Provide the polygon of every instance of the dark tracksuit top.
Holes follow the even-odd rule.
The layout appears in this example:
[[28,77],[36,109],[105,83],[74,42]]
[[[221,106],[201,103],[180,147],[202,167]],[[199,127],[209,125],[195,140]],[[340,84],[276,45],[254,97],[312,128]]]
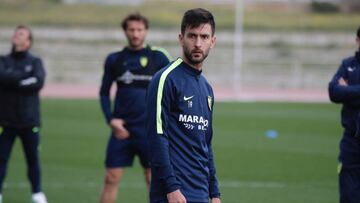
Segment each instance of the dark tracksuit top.
[[[357,51],[357,57],[350,57],[343,60],[338,70],[332,79],[329,84],[329,95],[332,102],[338,103],[342,103],[341,118],[341,122],[344,129],[343,136],[340,143],[340,152],[339,161],[342,163],[343,167],[350,168],[360,168],[360,114],[359,116],[360,110],[360,55]],[[341,77],[348,82],[348,86],[345,87],[338,84],[338,81]]]
[[0,57],[0,132],[0,165],[0,194],[7,169],[7,165],[14,142],[17,136],[21,139],[28,167],[28,177],[31,183],[32,192],[36,193],[41,191],[41,175],[39,153],[38,148],[40,140],[38,129],[41,120],[40,115],[40,107],[39,90],[43,87],[45,78],[45,71],[43,67],[41,59],[32,55],[28,52],[15,52],[14,50],[8,55]]
[[43,87],[45,79],[45,71],[43,67],[41,59],[32,55],[28,52],[17,52],[13,51],[8,55],[0,57],[0,126],[7,127],[24,128],[38,126],[40,125],[40,111],[39,90]]
[[[104,67],[104,72],[100,92],[100,99],[102,110],[108,123],[113,118],[120,118],[125,120],[127,126],[141,127],[145,128],[146,110],[146,104],[145,100],[146,94],[146,89],[154,73],[167,65],[170,57],[165,50],[155,47],[146,46],[145,48],[135,51],[125,48],[121,51],[109,54],[106,59]],[[112,110],[110,96],[110,89],[114,81],[117,85],[116,94],[113,111]]]
[[160,71],[155,74],[149,86],[147,102],[148,118],[148,142],[149,142],[152,177],[150,195],[151,202],[166,201],[166,194],[173,191],[180,189],[184,195],[188,202],[208,202],[209,198],[220,197],[216,175],[213,154],[211,145],[213,132],[212,127],[212,116],[214,100],[213,90],[201,73],[188,65],[179,58]]

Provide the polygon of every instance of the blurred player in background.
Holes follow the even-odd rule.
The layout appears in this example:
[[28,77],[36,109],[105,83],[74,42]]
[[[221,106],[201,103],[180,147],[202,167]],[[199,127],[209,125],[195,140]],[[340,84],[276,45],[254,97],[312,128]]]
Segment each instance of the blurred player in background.
[[31,184],[32,194],[32,203],[46,203],[47,201],[45,196],[41,189],[41,176],[39,150],[40,134],[39,136],[40,124],[39,91],[44,86],[45,74],[41,59],[30,54],[29,50],[33,42],[31,30],[25,26],[18,26],[15,31],[12,37],[12,49],[10,54],[0,57],[0,126],[1,130],[0,141],[0,202],[2,202],[2,196],[1,194],[6,173],[8,160],[16,137],[20,137],[25,154],[27,165],[27,174]]
[[356,40],[359,50],[352,56],[343,60],[338,70],[332,79],[329,85],[329,95],[332,102],[338,103],[342,103],[341,121],[344,131],[340,144],[339,167],[339,181],[340,203],[360,203],[360,113],[360,37],[360,26],[357,31],[357,36]]
[[181,34],[179,34],[179,40],[183,50],[183,55],[155,75],[149,86],[148,95],[148,128],[152,175],[150,194],[150,203],[210,203],[221,203],[211,143],[213,134],[212,125],[212,117],[214,97],[212,89],[202,74],[202,64],[215,44],[215,22],[213,16],[209,11],[200,8],[189,10],[185,13],[181,25]]
[[[101,203],[112,203],[116,201],[118,188],[118,184],[123,174],[124,168],[132,166],[135,154],[139,156],[141,164],[144,169],[146,184],[149,186],[151,175],[148,156],[148,147],[146,139],[147,135],[146,128],[146,104],[145,100],[147,87],[154,73],[169,63],[169,56],[165,50],[145,44],[145,38],[149,27],[147,18],[137,13],[126,16],[122,23],[122,27],[128,41],[128,45],[123,50],[109,54],[105,62],[104,72],[100,92],[100,98],[102,110],[109,126],[112,130],[108,143],[105,163],[106,167],[106,172],[103,189],[100,200]],[[111,107],[110,90],[114,81],[117,86],[113,111]]]

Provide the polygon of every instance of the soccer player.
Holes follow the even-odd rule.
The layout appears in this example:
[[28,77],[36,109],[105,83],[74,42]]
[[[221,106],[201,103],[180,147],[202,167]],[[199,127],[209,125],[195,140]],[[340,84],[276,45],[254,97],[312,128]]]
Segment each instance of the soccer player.
[[212,119],[214,99],[212,88],[202,74],[203,62],[215,44],[215,24],[213,16],[209,11],[199,8],[186,11],[183,17],[181,25],[181,34],[179,34],[179,41],[183,49],[182,57],[169,64],[167,67],[156,73],[149,86],[147,102],[148,108],[148,130],[152,176],[150,191],[150,203],[156,203],[208,203],[209,199],[213,203],[220,203],[220,194],[216,176],[214,160],[211,143],[213,134],[212,125]]
[[338,103],[342,103],[341,122],[344,129],[343,136],[340,143],[339,168],[339,181],[340,203],[360,203],[360,113],[360,37],[360,26],[357,31],[357,36],[356,40],[359,50],[352,56],[343,60],[338,70],[332,79],[329,84],[329,95],[332,102]]
[[41,59],[32,55],[29,51],[33,41],[31,30],[25,26],[18,26],[15,30],[12,39],[12,49],[10,54],[0,57],[0,149],[0,202],[3,200],[1,195],[3,184],[7,169],[7,165],[14,142],[17,136],[21,140],[27,163],[27,174],[31,184],[32,193],[32,203],[46,203],[47,201],[45,196],[41,189],[41,177],[39,151],[40,133],[40,126],[39,91],[44,86],[45,74]]
[[[149,27],[147,18],[137,13],[126,16],[122,23],[122,27],[128,41],[128,46],[121,51],[109,54],[105,62],[104,72],[100,92],[101,107],[107,122],[111,128],[112,132],[108,143],[105,163],[106,167],[106,172],[104,184],[100,200],[101,203],[112,203],[116,201],[117,196],[118,184],[123,174],[124,168],[132,166],[135,154],[139,156],[141,164],[144,169],[145,177],[147,185],[149,186],[151,176],[150,172],[147,143],[146,142],[146,104],[145,100],[147,87],[154,73],[169,63],[169,56],[165,50],[144,44],[145,38]],[[111,103],[109,93],[114,81],[117,85],[116,95],[113,113],[111,109]]]

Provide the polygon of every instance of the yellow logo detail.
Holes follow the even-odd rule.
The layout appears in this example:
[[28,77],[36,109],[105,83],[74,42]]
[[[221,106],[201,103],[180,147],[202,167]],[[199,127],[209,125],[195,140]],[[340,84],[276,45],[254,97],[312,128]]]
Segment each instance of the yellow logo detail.
[[207,98],[209,110],[212,111],[212,97],[211,96],[207,96],[209,97]]
[[148,64],[148,58],[143,56],[143,57],[140,58],[140,63],[143,68],[145,68]]
[[338,174],[340,174],[342,169],[342,163],[339,163],[337,169]]

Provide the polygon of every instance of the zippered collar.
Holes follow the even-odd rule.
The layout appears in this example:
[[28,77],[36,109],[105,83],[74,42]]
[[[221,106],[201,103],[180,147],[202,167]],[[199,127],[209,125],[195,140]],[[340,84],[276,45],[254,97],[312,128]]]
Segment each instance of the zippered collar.
[[182,64],[184,65],[182,66],[185,71],[186,72],[191,75],[194,76],[199,77],[201,75],[202,71],[201,69],[200,71],[190,66],[190,65],[183,61]]
[[150,49],[150,46],[148,44],[144,44],[144,47],[138,50],[133,50],[129,48],[129,46],[124,47],[123,50],[124,50],[130,53],[139,53],[144,52],[149,49]]
[[15,49],[16,48],[12,47],[10,55],[14,58],[19,59],[21,59],[27,57],[28,53],[28,51],[15,51]]

